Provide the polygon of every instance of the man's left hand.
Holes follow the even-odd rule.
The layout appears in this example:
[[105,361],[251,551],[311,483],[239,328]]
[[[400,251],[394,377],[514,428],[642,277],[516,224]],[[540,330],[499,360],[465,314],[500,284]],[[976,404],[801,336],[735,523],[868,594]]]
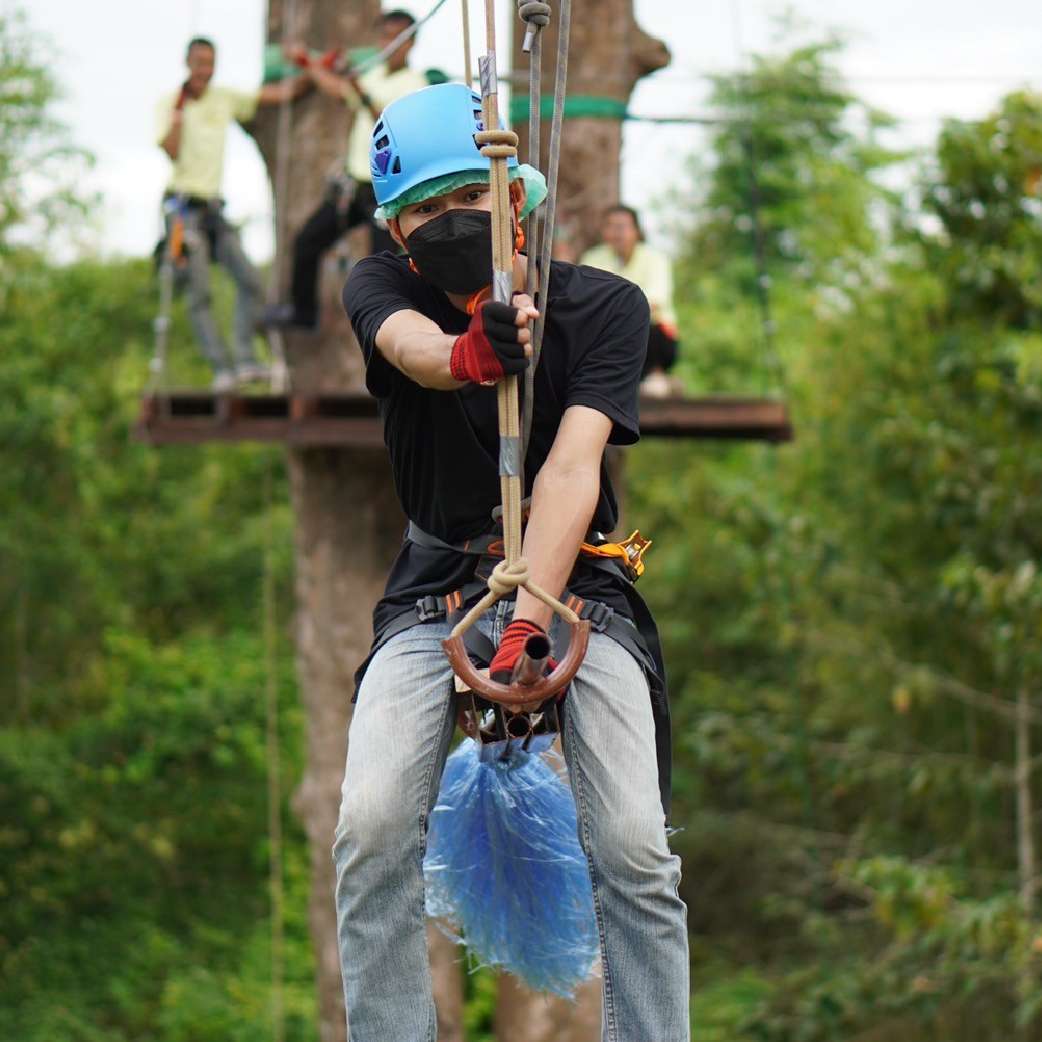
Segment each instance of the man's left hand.
[[[528,620],[513,620],[504,632],[496,654],[490,665],[489,675],[491,680],[508,685],[512,682],[514,671],[530,637],[536,635],[547,637],[546,631],[539,625]],[[556,662],[549,657],[546,672],[551,672],[556,666]]]

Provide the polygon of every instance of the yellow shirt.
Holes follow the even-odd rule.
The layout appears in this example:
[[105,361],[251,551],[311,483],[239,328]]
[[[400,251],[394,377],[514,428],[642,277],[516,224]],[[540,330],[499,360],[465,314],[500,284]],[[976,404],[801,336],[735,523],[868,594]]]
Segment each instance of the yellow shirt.
[[[428,86],[429,82],[425,73],[405,67],[393,73],[389,73],[385,64],[381,64],[359,76],[359,83],[362,91],[369,96],[375,109],[381,112],[391,102],[414,91]],[[349,87],[345,92],[345,101],[355,114],[349,135],[346,162],[346,170],[349,176],[360,182],[371,182],[370,155],[371,139],[375,121],[368,107],[364,106],[355,90]]]
[[[181,193],[207,199],[219,197],[222,189],[226,134],[229,123],[234,120],[241,122],[252,118],[258,107],[259,91],[243,92],[210,84],[199,99],[188,99],[183,108],[183,117],[178,158],[173,161],[172,173],[167,187],[170,192]],[[160,145],[170,130],[178,92],[162,99],[157,106],[157,139]]]
[[649,301],[652,323],[676,326],[676,315],[673,308],[673,291],[671,263],[667,256],[642,242],[637,242],[628,262],[624,264],[612,248],[603,244],[590,248],[580,258],[579,263],[609,271],[625,278],[640,287]]

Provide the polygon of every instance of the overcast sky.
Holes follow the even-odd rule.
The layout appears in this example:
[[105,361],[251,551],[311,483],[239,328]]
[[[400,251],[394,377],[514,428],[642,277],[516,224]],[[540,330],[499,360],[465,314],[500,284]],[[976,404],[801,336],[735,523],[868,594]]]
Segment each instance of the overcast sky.
[[[812,28],[840,30],[849,41],[840,63],[854,93],[903,121],[896,144],[929,146],[943,117],[980,118],[1005,94],[1024,85],[1042,90],[1042,3],[1037,0],[991,0],[987,4],[952,0],[800,0],[634,0],[641,27],[666,41],[672,51],[672,65],[639,84],[629,111],[650,117],[706,113],[707,75],[733,71],[745,53],[770,49],[779,16],[788,9]],[[154,142],[154,106],[158,97],[184,81],[183,48],[190,35],[208,35],[218,44],[217,82],[246,89],[260,83],[266,0],[0,0],[3,9],[27,9],[30,25],[50,38],[56,50],[55,74],[67,94],[57,113],[71,129],[73,139],[98,157],[91,185],[103,192],[102,251],[138,256],[151,251],[159,228],[158,206],[169,164]],[[623,197],[644,210],[677,179],[675,159],[697,149],[701,138],[696,128],[632,123],[626,124],[623,155]],[[245,223],[245,245],[256,261],[270,253],[270,207],[268,186],[257,151],[244,133],[231,133],[224,181],[229,213]],[[456,75],[462,65],[458,3],[450,0],[422,30],[411,60],[418,68],[437,67]],[[593,0],[573,0],[573,19],[598,16]],[[436,0],[406,0],[400,4],[422,18]],[[473,34],[482,42],[481,3],[471,0]],[[500,69],[508,67],[509,40],[505,26],[500,29]],[[516,0],[496,0],[502,20],[515,16]]]

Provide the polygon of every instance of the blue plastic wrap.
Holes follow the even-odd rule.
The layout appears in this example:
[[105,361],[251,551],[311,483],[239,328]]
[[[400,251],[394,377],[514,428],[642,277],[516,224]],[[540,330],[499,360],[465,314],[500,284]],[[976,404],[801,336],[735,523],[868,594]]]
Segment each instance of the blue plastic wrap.
[[[593,975],[599,945],[590,879],[586,860],[576,835],[576,813],[572,794],[550,762],[542,756],[518,752],[506,761],[480,763],[475,741],[467,738],[447,760],[438,801],[430,817],[424,869],[428,913],[453,925],[472,953],[484,964],[506,970],[536,990],[570,997],[577,986]],[[550,753],[553,762],[560,765],[560,757]]]

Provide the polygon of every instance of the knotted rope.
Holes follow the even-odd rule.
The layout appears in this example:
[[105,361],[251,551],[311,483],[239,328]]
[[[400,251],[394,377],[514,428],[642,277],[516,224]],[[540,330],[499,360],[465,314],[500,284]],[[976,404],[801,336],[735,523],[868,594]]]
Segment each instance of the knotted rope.
[[506,595],[521,587],[527,589],[530,593],[559,614],[570,626],[579,622],[579,616],[570,608],[549,594],[531,580],[529,564],[526,558],[520,557],[511,563],[505,560],[496,565],[487,582],[490,591],[472,607],[452,631],[452,636],[458,636],[465,632],[487,608]]
[[[453,638],[462,636],[485,610],[501,598],[521,586],[573,626],[580,621],[576,613],[531,580],[529,562],[521,556],[522,535],[521,524],[524,469],[517,376],[507,376],[496,385],[500,444],[499,466],[504,536],[504,560],[497,565],[488,581],[489,592],[469,610],[452,631]],[[484,129],[474,136],[483,156],[489,159],[492,202],[493,268],[493,300],[510,304],[514,289],[513,260],[514,241],[507,161],[517,155],[518,136],[511,131],[499,129],[498,92],[495,58],[495,14],[493,0],[485,0],[487,52],[479,61]],[[544,3],[527,3],[533,21],[538,27],[548,23],[550,8]]]

